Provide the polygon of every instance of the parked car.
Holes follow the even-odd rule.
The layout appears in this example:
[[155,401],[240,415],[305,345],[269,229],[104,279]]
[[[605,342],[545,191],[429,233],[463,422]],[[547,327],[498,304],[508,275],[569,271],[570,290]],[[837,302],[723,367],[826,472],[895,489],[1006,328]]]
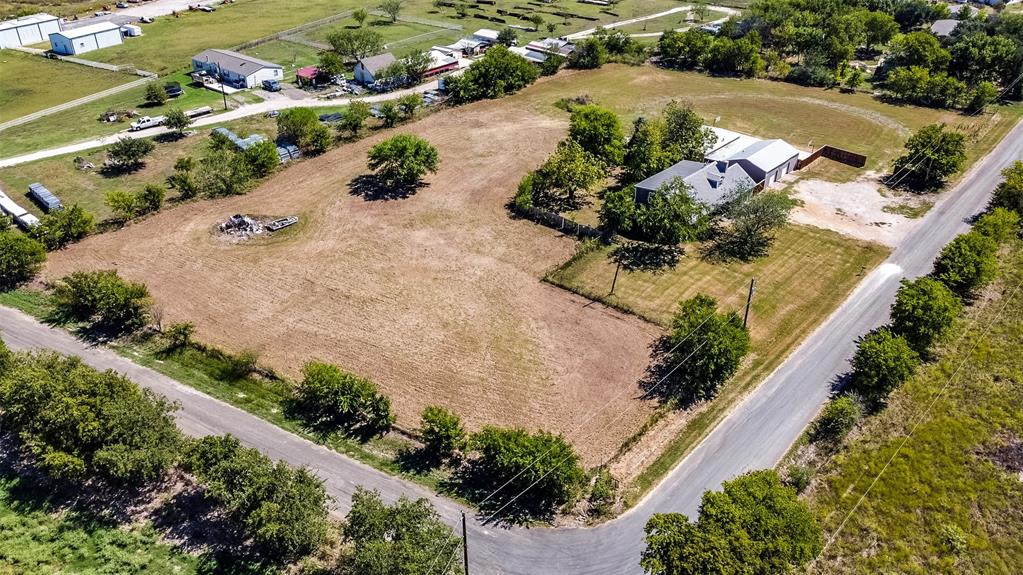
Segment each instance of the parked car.
[[108,11],[96,11],[94,15],[98,17],[112,14],[112,12]]
[[200,12],[201,11],[208,12],[214,12],[215,8],[211,6],[207,5],[204,5],[199,7]]
[[184,92],[179,82],[171,82],[164,85],[164,90],[166,94],[169,98],[175,98],[181,96]]
[[272,79],[262,80],[262,86],[264,90],[271,92],[276,92],[281,91],[281,87],[280,83],[276,80]]
[[120,9],[124,9],[129,7],[127,3],[123,1],[121,1],[116,3],[116,7]]
[[155,21],[153,17],[145,16],[144,16],[139,19],[140,23],[152,23]]

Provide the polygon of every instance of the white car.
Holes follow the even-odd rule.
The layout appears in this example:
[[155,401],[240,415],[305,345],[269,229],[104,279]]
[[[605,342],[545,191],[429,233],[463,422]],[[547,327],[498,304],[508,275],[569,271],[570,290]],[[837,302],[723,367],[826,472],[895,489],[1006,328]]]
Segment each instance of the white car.
[[214,12],[215,8],[211,6],[207,5],[204,5],[199,7],[200,12],[201,11],[208,12]]

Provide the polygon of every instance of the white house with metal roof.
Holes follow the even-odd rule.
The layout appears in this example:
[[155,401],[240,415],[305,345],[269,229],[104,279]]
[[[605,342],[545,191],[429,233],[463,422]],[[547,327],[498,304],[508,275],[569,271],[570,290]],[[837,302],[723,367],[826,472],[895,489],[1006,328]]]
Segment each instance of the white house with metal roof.
[[203,72],[218,77],[223,83],[240,88],[248,88],[259,87],[264,80],[283,80],[283,66],[230,50],[212,49],[207,49],[192,58],[192,67],[194,72]]
[[59,18],[45,13],[40,13],[0,22],[0,48],[9,48],[42,43],[47,41],[51,33],[60,32],[61,26]]
[[384,53],[360,59],[355,66],[353,71],[355,80],[365,85],[371,85],[376,81],[380,72],[397,61],[393,54],[389,52]]
[[64,55],[78,55],[99,49],[122,44],[122,33],[119,26],[112,22],[102,22],[100,23],[54,32],[49,35],[51,50],[56,53]]

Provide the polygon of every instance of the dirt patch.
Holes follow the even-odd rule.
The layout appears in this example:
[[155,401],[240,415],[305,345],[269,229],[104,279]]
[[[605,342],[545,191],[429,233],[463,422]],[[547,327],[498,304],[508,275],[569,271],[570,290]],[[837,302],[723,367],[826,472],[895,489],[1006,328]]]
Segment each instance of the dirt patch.
[[1000,437],[997,444],[983,450],[979,455],[989,460],[997,466],[1009,473],[1015,474],[1023,482],[1023,439],[1011,434],[1007,434]]
[[[392,399],[401,424],[417,427],[419,413],[428,404],[444,405],[459,413],[472,429],[488,423],[565,432],[589,465],[603,461],[646,420],[654,406],[641,400],[638,384],[649,361],[649,345],[660,333],[659,328],[539,281],[545,271],[570,257],[575,241],[531,222],[510,218],[505,207],[522,175],[539,165],[566,134],[566,120],[538,114],[510,99],[461,107],[400,128],[424,137],[440,150],[440,171],[410,198],[376,202],[350,194],[349,182],[366,172],[366,150],[394,131],[379,134],[286,169],[246,196],[182,205],[119,231],[94,237],[51,256],[45,274],[50,280],[80,269],[117,268],[125,277],[146,282],[164,311],[164,322],[194,321],[199,339],[230,350],[256,350],[264,363],[293,376],[307,360],[327,360],[375,380]],[[281,241],[235,244],[211,238],[210,231],[229,214],[301,214],[302,228]]]
[[815,179],[801,179],[792,184],[794,196],[803,203],[793,211],[792,220],[796,222],[832,230],[858,239],[876,242],[893,247],[921,221],[919,217],[906,217],[926,211],[929,200],[906,194],[889,193],[882,196],[876,174],[868,173],[855,181],[846,183],[836,183]]

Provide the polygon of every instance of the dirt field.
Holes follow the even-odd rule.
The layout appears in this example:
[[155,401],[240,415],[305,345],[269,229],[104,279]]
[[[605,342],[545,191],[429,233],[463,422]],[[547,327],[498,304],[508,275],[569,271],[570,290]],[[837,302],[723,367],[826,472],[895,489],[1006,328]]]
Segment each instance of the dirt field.
[[[379,134],[283,172],[247,196],[185,205],[114,233],[97,236],[51,256],[45,275],[56,279],[75,269],[116,268],[125,276],[147,282],[164,311],[164,322],[193,321],[200,339],[233,350],[254,349],[272,366],[294,376],[305,360],[327,360],[376,380],[393,400],[402,424],[418,425],[418,412],[430,402],[454,408],[473,428],[484,423],[527,426],[569,433],[586,415],[609,402],[610,406],[571,439],[591,437],[578,447],[589,464],[604,460],[648,417],[652,406],[637,400],[637,383],[649,361],[648,346],[659,333],[657,328],[634,317],[617,313],[539,281],[545,270],[566,260],[575,242],[527,221],[510,219],[504,207],[522,174],[542,162],[566,132],[566,123],[505,101],[476,104],[430,117],[406,128],[429,139],[440,150],[441,169],[417,195],[406,199],[369,201],[349,194],[348,182],[365,171],[365,149],[388,134]],[[234,245],[211,238],[211,227],[234,213],[274,215],[299,214],[305,221],[301,229],[282,241]],[[593,437],[593,429],[605,423],[609,428]]]

